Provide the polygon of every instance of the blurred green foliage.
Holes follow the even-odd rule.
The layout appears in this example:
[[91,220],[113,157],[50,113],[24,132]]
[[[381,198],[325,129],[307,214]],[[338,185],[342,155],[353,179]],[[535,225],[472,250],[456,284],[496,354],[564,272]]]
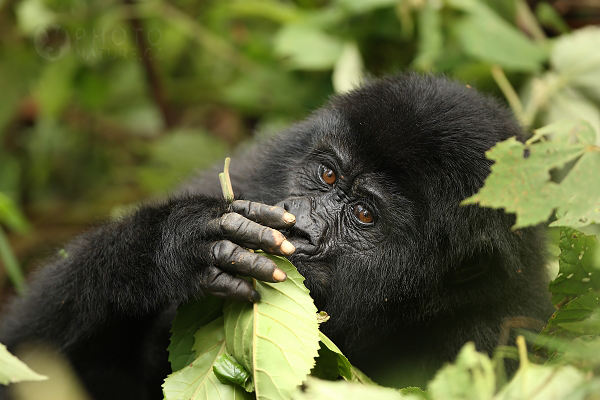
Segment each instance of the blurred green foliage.
[[[113,209],[173,189],[194,170],[222,159],[234,145],[260,131],[273,132],[304,116],[323,103],[331,93],[351,89],[366,76],[378,76],[407,69],[447,74],[500,98],[505,93],[518,117],[526,124],[536,126],[573,115],[587,119],[597,130],[600,123],[597,35],[572,33],[554,8],[544,3],[532,11],[523,0],[184,0],[165,1],[8,0],[0,1],[0,192],[28,217],[34,229],[25,237],[9,236],[21,261],[37,256],[41,243],[55,243],[99,218],[106,218]],[[543,29],[563,34],[557,38],[548,39]],[[2,219],[3,227],[11,229],[10,223]],[[583,57],[589,62],[572,64]]]

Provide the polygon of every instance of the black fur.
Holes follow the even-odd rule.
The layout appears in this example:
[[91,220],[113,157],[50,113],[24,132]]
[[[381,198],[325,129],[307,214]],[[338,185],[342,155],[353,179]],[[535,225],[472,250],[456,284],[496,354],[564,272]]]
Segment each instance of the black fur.
[[[280,204],[310,222],[284,232],[300,250],[290,258],[302,273],[319,309],[327,311],[332,318],[321,328],[345,351],[355,365],[382,382],[399,382],[398,374],[406,384],[419,384],[445,361],[451,360],[465,341],[475,341],[479,350],[490,353],[498,341],[504,319],[516,316],[546,318],[550,309],[542,232],[537,228],[510,231],[515,218],[500,211],[458,204],[480,188],[490,169],[484,152],[498,141],[520,134],[520,128],[506,109],[472,89],[443,78],[410,74],[373,81],[359,90],[334,98],[324,107],[280,135],[232,160],[233,189],[243,198],[268,204]],[[5,320],[0,340],[12,348],[25,341],[47,342],[67,355],[95,398],[161,398],[160,383],[168,371],[166,356],[168,322],[176,302],[201,295],[203,270],[211,261],[208,248],[218,237],[207,232],[205,223],[228,210],[221,196],[216,175],[212,172],[189,183],[167,203],[147,206],[121,221],[105,225],[74,240],[67,248],[68,257],[55,259],[33,277],[26,297],[16,300]],[[351,211],[358,203],[366,205],[374,215],[374,224],[361,224]],[[332,188],[319,179],[321,164],[334,170],[338,179]],[[385,375],[392,369],[397,376]]]

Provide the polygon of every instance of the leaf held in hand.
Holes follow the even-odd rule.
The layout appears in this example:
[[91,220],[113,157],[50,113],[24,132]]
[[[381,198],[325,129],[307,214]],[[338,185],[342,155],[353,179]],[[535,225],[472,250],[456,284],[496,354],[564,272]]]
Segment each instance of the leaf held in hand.
[[226,348],[253,376],[257,399],[289,399],[297,386],[303,382],[313,366],[319,349],[319,334],[314,303],[303,283],[304,279],[286,259],[264,254],[275,262],[288,276],[287,281],[280,283],[271,283],[253,280],[253,284],[262,296],[262,301],[253,304],[227,301],[224,308]]

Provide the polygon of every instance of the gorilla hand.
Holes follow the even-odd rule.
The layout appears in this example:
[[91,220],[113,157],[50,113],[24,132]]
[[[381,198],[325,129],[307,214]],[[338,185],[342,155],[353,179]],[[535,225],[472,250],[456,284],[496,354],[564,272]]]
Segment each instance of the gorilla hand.
[[214,242],[211,247],[211,253],[215,263],[204,271],[205,291],[218,297],[223,297],[254,302],[260,300],[260,295],[248,281],[238,278],[236,274],[252,277],[267,282],[280,282],[286,280],[286,274],[276,266],[272,260],[249,251],[244,248],[261,249],[266,252],[278,255],[291,255],[296,249],[277,229],[289,228],[295,224],[295,217],[283,208],[244,200],[236,200],[231,203],[231,212],[225,213],[220,217],[209,221],[209,230],[219,233],[225,239]]

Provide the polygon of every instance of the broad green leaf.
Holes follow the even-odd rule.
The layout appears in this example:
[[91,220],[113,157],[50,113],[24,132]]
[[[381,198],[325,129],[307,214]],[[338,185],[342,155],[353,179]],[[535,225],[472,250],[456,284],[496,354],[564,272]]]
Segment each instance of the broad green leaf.
[[584,386],[586,382],[586,378],[584,373],[571,366],[545,366],[533,364],[521,359],[521,363],[519,368],[513,379],[505,386],[501,390],[494,398],[494,400],[513,400],[517,399],[538,400],[559,399],[578,400],[584,400],[587,394]]
[[[573,338],[580,335],[584,325],[579,323],[584,321],[592,315],[594,309],[598,308],[600,304],[597,292],[589,292],[589,293],[575,298],[562,305],[560,309],[556,311],[550,319],[547,326],[543,329],[535,340],[534,349],[537,351],[546,348],[546,351],[549,356],[556,352],[558,348],[564,345]],[[593,331],[593,326],[589,326],[591,334]]]
[[339,348],[323,333],[319,332],[320,341],[321,347],[319,351],[319,358],[317,358],[315,367],[311,375],[326,379],[335,379],[340,376],[348,381],[370,385],[379,386],[355,367],[351,365],[349,361],[343,354]]
[[[564,86],[555,91],[548,99],[543,115],[543,119],[544,123],[553,123],[565,118],[574,119],[581,119],[586,121],[593,127],[596,132],[600,132],[600,110],[597,105],[584,96],[582,91],[570,86]],[[556,79],[566,79],[561,76],[557,76]]]
[[471,341],[464,345],[453,364],[448,364],[437,372],[434,378],[428,385],[428,390],[434,400],[473,400],[492,399],[495,391],[495,377],[492,363],[488,356],[476,351],[475,346]]
[[0,384],[8,385],[6,384],[27,381],[37,381],[46,380],[47,377],[39,374],[30,369],[27,365],[11,354],[3,344],[0,344]]
[[230,301],[226,302],[224,309],[226,339],[228,352],[253,375],[256,399],[289,399],[295,388],[303,382],[314,365],[319,347],[319,334],[316,316],[317,310],[310,295],[303,283],[304,279],[288,261],[282,258],[268,255],[288,276],[284,283],[270,283],[253,280],[254,285],[261,295],[262,300],[254,304]]
[[232,384],[243,387],[248,392],[253,392],[254,390],[253,382],[250,375],[247,370],[230,355],[223,352],[213,367],[213,371],[219,380],[223,383]]
[[[600,335],[600,310],[596,309],[593,313],[586,318],[580,321],[560,323],[556,325],[560,326],[559,327],[568,331],[583,335]],[[600,305],[600,301],[596,301],[596,307]],[[595,295],[600,296],[598,293]]]
[[[600,57],[597,50],[597,44],[600,39],[600,27],[587,27],[568,34],[562,35],[555,40],[550,56],[551,69],[542,75],[534,78],[522,93],[523,103],[527,111],[526,116],[527,122],[531,124],[537,117],[542,123],[549,124],[563,118],[580,118],[589,122],[597,132],[600,132],[600,109],[596,106],[600,99]],[[595,143],[600,145],[600,136]]]
[[319,356],[316,360],[316,364],[310,375],[323,379],[335,380],[340,376],[349,381],[359,381],[354,376],[352,372],[352,366],[346,357],[342,353],[340,349],[326,336],[321,332],[319,332],[320,342]]
[[547,325],[536,339],[534,347],[537,351],[545,346],[550,356],[559,348],[574,337],[581,335],[597,334],[598,328],[597,316],[593,314],[600,304],[599,296],[600,282],[600,250],[596,238],[570,228],[562,228],[560,234],[559,247],[561,252],[559,258],[559,272],[556,278],[550,283],[549,288],[552,293],[552,302],[559,308],[550,319]]
[[166,400],[176,399],[194,400],[233,399],[248,399],[253,398],[241,387],[222,383],[213,372],[213,367],[221,355],[226,352],[225,335],[223,324],[223,317],[219,317],[198,330],[194,336],[195,340],[193,349],[197,357],[191,364],[168,376],[163,383],[163,392]]
[[585,226],[591,223],[596,223],[600,222],[600,184],[598,184],[598,171],[600,171],[600,146],[589,146],[584,150],[585,152],[561,183],[560,185],[564,202],[560,206],[558,210],[559,219],[549,226],[563,226],[580,227]]
[[333,68],[343,49],[343,44],[341,40],[326,33],[314,27],[305,25],[287,25],[280,30],[275,39],[275,52],[281,56],[285,57],[291,66],[295,68],[320,70]]
[[297,389],[291,398],[294,400],[363,400],[367,399],[380,400],[420,400],[424,398],[414,394],[402,394],[394,389],[377,386],[366,386],[352,382],[342,381],[331,381],[323,380],[309,376],[302,390]]
[[556,278],[550,283],[549,288],[552,293],[552,302],[556,305],[577,296],[588,294],[590,290],[596,290],[600,289],[600,262],[597,260],[600,255],[600,247],[595,236],[588,236],[571,228],[562,228],[560,234],[559,248],[561,252],[559,258],[559,272]]
[[[524,144],[512,138],[499,143],[486,153],[487,157],[495,162],[491,168],[491,173],[478,193],[464,200],[462,204],[475,204],[496,208],[503,208],[508,212],[517,214],[516,228],[534,225],[547,220],[555,209],[559,207],[559,215],[567,218],[553,222],[553,226],[573,226],[586,225],[600,220],[600,185],[597,185],[597,176],[592,171],[600,171],[600,147],[595,146],[591,140],[596,135],[587,122],[582,121],[576,124],[558,124],[545,128],[545,133],[554,132],[556,140],[541,140]],[[573,160],[578,160],[560,184],[550,181],[550,170],[558,168]],[[541,139],[543,135],[538,132],[534,138]],[[527,151],[528,157],[523,156]]]
[[178,307],[177,312],[170,331],[171,333],[170,344],[168,348],[169,354],[169,361],[174,372],[179,370],[188,365],[197,357],[193,350],[194,342],[194,335],[200,327],[209,323],[222,315],[223,300],[212,296],[208,296],[200,300],[195,300],[182,304]]
[[600,100],[600,53],[598,50],[598,43],[600,43],[600,27],[594,26],[590,26],[585,28],[577,30],[568,35],[563,35],[558,38],[555,43],[550,58],[550,65],[556,71],[567,81],[570,86],[580,88],[592,96],[597,100]]
[[548,55],[545,48],[529,40],[524,34],[497,15],[483,3],[469,2],[461,7],[466,13],[462,20],[456,23],[454,27],[459,41],[466,52],[475,58],[499,65],[509,70],[533,72],[539,70],[543,62],[547,59]]
[[572,364],[578,368],[584,370],[588,370],[596,368],[597,365],[600,365],[600,336],[590,336],[586,335],[575,339],[561,346],[557,349],[555,355],[549,360],[555,364]]
[[345,93],[360,86],[363,80],[363,61],[357,43],[353,41],[350,41],[345,43],[341,54],[335,64],[332,77],[334,89],[337,93]]

